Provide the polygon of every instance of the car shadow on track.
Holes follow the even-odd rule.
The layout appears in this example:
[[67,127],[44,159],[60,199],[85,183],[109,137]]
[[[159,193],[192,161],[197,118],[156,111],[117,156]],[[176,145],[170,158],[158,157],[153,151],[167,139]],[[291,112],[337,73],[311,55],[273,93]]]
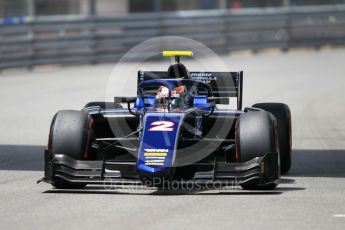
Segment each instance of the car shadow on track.
[[198,189],[194,190],[186,189],[175,189],[167,190],[151,188],[143,187],[133,187],[121,188],[119,187],[109,188],[102,186],[96,186],[92,185],[82,189],[50,189],[43,192],[44,193],[54,193],[77,194],[108,194],[131,195],[162,195],[166,196],[173,195],[173,196],[180,195],[280,195],[286,192],[305,190],[303,187],[289,186],[283,184],[294,184],[295,180],[291,179],[287,179],[283,178],[277,188],[273,190],[242,190],[239,186],[234,188],[230,188],[210,189]]
[[32,145],[0,145],[0,170],[6,170],[29,171],[42,171],[44,168],[44,146]]
[[233,190],[215,190],[217,191],[209,190],[187,190],[189,191],[181,190],[153,190],[138,192],[138,190],[123,191],[119,190],[93,190],[87,189],[73,190],[53,189],[42,192],[46,194],[51,194],[51,193],[55,194],[59,193],[68,194],[100,194],[105,195],[109,194],[126,195],[134,195],[139,196],[137,195],[154,196],[171,196],[192,195],[281,195],[283,192],[279,190],[265,191],[255,191]]
[[188,189],[172,189],[168,190],[151,188],[140,187],[132,188],[117,188],[107,189],[102,186],[88,186],[83,189],[52,189],[42,192],[48,194],[51,193],[56,194],[60,193],[69,194],[104,194],[133,195],[149,195],[160,196],[158,195],[167,196],[192,195],[280,195],[286,192],[295,191],[305,190],[305,188],[299,187],[292,187],[280,185],[279,187],[274,190],[243,190],[239,187],[228,188],[212,189],[194,189],[196,190]]
[[297,177],[331,177],[335,178],[340,177],[345,177],[345,150],[317,150],[309,149],[311,150],[301,149],[294,149],[292,153],[292,166],[290,172],[286,176],[290,178]]

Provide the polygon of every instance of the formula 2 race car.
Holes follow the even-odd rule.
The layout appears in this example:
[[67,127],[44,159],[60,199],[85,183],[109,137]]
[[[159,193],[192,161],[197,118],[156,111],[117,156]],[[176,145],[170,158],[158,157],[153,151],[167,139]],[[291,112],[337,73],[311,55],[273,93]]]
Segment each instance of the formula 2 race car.
[[[261,103],[242,109],[243,72],[189,72],[180,61],[180,56],[192,56],[192,51],[164,51],[163,56],[175,57],[175,63],[169,66],[168,71],[138,71],[137,97],[115,97],[114,102],[90,102],[81,111],[63,110],[56,113],[51,123],[48,146],[45,152],[45,176],[40,180],[51,184],[57,188],[82,188],[88,184],[117,185],[143,185],[169,189],[169,183],[176,182],[180,184],[189,183],[202,186],[217,184],[221,186],[238,185],[245,189],[273,189],[278,185],[281,173],[289,172],[291,161],[291,114],[288,106],[281,103]],[[236,109],[221,109],[225,105],[229,105],[234,100]]]

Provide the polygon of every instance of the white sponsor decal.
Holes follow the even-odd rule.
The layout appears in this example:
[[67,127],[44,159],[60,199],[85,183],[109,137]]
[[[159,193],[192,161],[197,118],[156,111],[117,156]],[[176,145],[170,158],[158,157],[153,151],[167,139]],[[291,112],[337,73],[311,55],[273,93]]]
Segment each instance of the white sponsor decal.
[[145,156],[145,159],[163,159],[164,161],[165,157],[155,157],[149,156]]
[[216,77],[211,74],[213,73],[191,73],[192,79],[200,82],[207,83],[207,84],[214,80],[218,80],[217,79]]
[[166,149],[144,149],[146,153],[147,152],[167,152],[170,150]]
[[164,160],[146,160],[145,163],[151,163],[164,162]]
[[149,128],[149,131],[173,131],[173,129],[174,123],[169,121],[156,121],[151,123],[151,128]]

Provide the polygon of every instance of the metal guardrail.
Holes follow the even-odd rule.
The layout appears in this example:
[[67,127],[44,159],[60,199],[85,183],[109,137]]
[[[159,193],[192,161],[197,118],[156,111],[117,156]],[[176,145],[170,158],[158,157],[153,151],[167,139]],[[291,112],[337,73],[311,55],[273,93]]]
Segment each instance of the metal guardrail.
[[131,14],[113,17],[98,17],[68,16],[27,18],[0,20],[0,69],[16,67],[26,67],[30,68],[37,65],[53,64],[113,62],[121,58],[130,48],[147,39],[159,36],[183,36],[191,38],[203,43],[218,53],[226,53],[231,51],[248,49],[255,50],[266,48],[276,48],[287,49],[291,47],[316,47],[324,45],[345,45],[345,5],[327,5],[329,6],[306,7],[252,9],[230,10],[185,11],[170,13],[159,13]]

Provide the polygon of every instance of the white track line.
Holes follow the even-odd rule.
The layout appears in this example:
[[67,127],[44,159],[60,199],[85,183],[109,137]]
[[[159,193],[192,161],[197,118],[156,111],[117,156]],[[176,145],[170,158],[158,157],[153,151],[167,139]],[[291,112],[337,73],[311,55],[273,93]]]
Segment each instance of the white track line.
[[336,218],[345,218],[345,214],[334,214],[333,217]]

